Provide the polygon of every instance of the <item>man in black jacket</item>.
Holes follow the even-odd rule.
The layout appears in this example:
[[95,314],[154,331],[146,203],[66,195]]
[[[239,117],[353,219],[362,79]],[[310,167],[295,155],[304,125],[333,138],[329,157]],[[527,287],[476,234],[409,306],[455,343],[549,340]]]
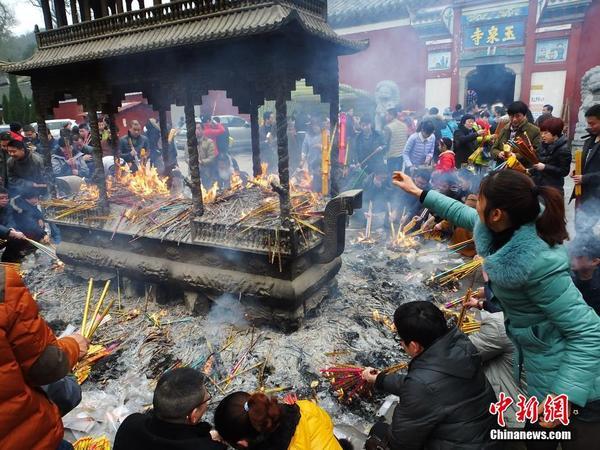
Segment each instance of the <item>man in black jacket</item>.
[[11,195],[18,195],[25,191],[33,189],[40,195],[45,195],[47,191],[47,176],[43,158],[39,154],[32,152],[24,146],[23,141],[12,140],[8,143],[7,150],[9,157],[7,164],[8,188]]
[[403,304],[395,311],[394,320],[403,349],[412,358],[406,375],[387,375],[368,368],[362,373],[364,379],[375,384],[376,389],[400,396],[400,402],[393,414],[392,422],[383,438],[388,441],[388,447],[393,450],[449,449],[474,450],[487,450],[503,448],[500,444],[491,440],[490,431],[496,424],[495,417],[489,413],[489,406],[497,400],[482,368],[482,359],[474,346],[463,333],[456,328],[448,329],[443,313],[431,302],[417,301]]
[[150,146],[149,142],[146,136],[142,134],[142,128],[138,120],[132,120],[130,124],[129,130],[127,135],[120,138],[119,143],[121,156],[124,161],[129,164],[132,173],[138,171],[138,163],[143,163],[142,158],[149,158]]
[[590,107],[585,114],[588,126],[589,137],[585,142],[583,147],[582,164],[583,166],[581,175],[572,174],[571,177],[576,185],[582,185],[582,192],[578,199],[575,224],[577,232],[589,233],[598,220],[600,209],[600,103]]
[[8,192],[4,187],[0,186],[0,237],[4,242],[0,244],[0,249],[5,248],[8,241],[17,241],[22,245],[26,236],[21,232],[16,229],[17,228],[12,213],[12,209],[9,205],[9,196]]
[[[39,242],[41,241],[47,243],[49,239],[45,229],[44,216],[38,207],[39,203],[39,197],[36,188],[27,188],[22,191],[22,194],[11,199],[7,208],[10,208],[14,225],[25,237]],[[35,250],[33,246],[18,236],[14,236],[18,239],[11,239],[7,241],[7,245],[2,257],[2,262],[11,262],[20,263],[25,256]]]
[[203,375],[197,370],[190,368],[178,368],[163,375],[158,382],[153,397],[153,412],[149,414],[136,413],[127,417],[118,430],[115,439],[113,450],[224,450],[225,446],[213,440],[211,434],[211,426],[205,422],[201,422],[202,416],[207,412],[210,396],[205,388]]

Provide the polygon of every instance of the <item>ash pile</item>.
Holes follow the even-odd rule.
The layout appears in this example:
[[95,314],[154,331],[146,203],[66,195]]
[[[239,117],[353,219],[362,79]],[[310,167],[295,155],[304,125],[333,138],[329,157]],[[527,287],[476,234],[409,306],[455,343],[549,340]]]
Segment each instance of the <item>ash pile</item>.
[[[214,399],[211,409],[228,393],[240,390],[252,392],[259,390],[271,395],[282,396],[291,394],[317,400],[331,415],[335,424],[366,434],[384,400],[378,395],[368,399],[347,399],[334,389],[322,375],[322,368],[345,364],[384,368],[408,361],[401,349],[391,319],[397,306],[406,301],[420,300],[443,301],[455,296],[456,286],[448,283],[441,289],[426,283],[437,267],[453,266],[463,261],[436,241],[425,241],[421,256],[414,248],[406,248],[401,252],[385,246],[383,239],[364,245],[364,231],[351,230],[343,264],[329,297],[307,316],[299,330],[288,334],[271,327],[254,327],[240,307],[239,296],[227,294],[217,298],[207,315],[191,317],[183,304],[156,304],[150,296],[131,296],[114,284],[106,296],[115,302],[111,312],[98,328],[92,343],[97,345],[97,353],[92,352],[76,367],[75,375],[82,384],[83,402],[64,418],[65,428],[75,438],[91,435],[105,435],[112,439],[120,423],[131,413],[144,411],[150,407],[155,382],[164,372],[176,367],[189,366],[202,370],[210,379],[208,387]],[[27,286],[35,294],[43,316],[59,334],[68,326],[80,327],[89,283],[49,266],[45,256],[32,255],[23,263],[22,269]],[[92,298],[98,298],[106,283],[95,279]]]

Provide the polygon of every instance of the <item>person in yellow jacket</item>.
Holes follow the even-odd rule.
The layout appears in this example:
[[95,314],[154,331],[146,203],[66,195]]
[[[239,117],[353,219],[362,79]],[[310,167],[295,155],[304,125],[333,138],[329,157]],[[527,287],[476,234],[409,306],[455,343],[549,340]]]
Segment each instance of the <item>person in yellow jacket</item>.
[[215,429],[223,440],[235,449],[286,450],[341,450],[345,448],[352,448],[348,442],[344,441],[342,446],[333,433],[333,423],[327,412],[311,401],[305,400],[300,400],[291,405],[279,403],[276,398],[271,398],[261,393],[251,394],[244,392],[235,392],[224,398],[218,406],[214,415]]

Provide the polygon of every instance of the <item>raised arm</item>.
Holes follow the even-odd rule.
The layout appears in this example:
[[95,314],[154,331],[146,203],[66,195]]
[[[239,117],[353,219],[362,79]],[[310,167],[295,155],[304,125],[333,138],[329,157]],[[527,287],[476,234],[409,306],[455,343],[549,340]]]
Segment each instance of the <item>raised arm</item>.
[[421,189],[417,187],[412,179],[406,175],[400,172],[394,172],[393,179],[393,184],[402,189],[406,192],[419,198],[425,207],[429,209],[442,218],[447,219],[455,225],[472,231],[479,219],[476,210],[461,203],[432,190],[425,192]]
[[422,201],[424,206],[434,212],[439,216],[450,221],[453,225],[467,229],[472,231],[479,220],[476,210],[444,195],[436,191],[430,190]]

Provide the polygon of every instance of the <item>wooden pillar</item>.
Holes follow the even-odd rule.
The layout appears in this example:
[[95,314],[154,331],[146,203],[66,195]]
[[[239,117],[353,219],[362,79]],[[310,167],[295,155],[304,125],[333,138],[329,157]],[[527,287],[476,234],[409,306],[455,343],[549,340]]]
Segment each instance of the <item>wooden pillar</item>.
[[525,51],[520,99],[520,100],[529,105],[531,86],[531,81],[534,64],[536,45],[535,31],[537,26],[536,21],[538,0],[529,0],[529,7],[525,33]]
[[567,52],[567,56],[566,67],[567,71],[565,85],[563,107],[569,107],[569,117],[565,117],[565,112],[563,108],[561,116],[568,120],[568,124],[566,120],[568,137],[572,139],[574,137],[574,133],[578,118],[578,111],[579,103],[575,100],[578,98],[581,80],[577,76],[577,63],[579,55],[582,32],[582,23],[574,23],[571,30],[568,48],[573,50]]
[[258,113],[259,107],[258,103],[251,102],[250,116],[251,138],[252,154],[253,174],[256,178],[261,172],[260,142],[259,130]]
[[107,0],[100,0],[100,9],[101,17],[105,17],[109,16]]
[[57,20],[57,26],[60,27],[66,26],[68,25],[66,12],[65,1],[66,0],[54,0],[56,20]]
[[76,24],[80,22],[78,14],[77,4],[77,0],[70,0],[71,16],[73,25],[74,24]]
[[202,215],[204,211],[200,176],[198,152],[198,143],[195,131],[196,127],[194,105],[192,95],[188,92],[186,95],[184,110],[187,132],[187,139],[188,157],[189,173],[191,181],[191,185],[193,209],[193,216],[197,217]]
[[120,14],[124,12],[123,1],[124,0],[115,0],[116,10],[117,13]]
[[91,21],[91,17],[90,0],[82,0],[81,17],[83,22],[84,21]]
[[338,161],[339,157],[339,123],[339,88],[337,75],[331,86],[330,101],[330,110],[329,114],[330,120],[330,139],[331,143],[330,168],[330,188],[331,197],[335,197],[339,192],[339,181],[341,177],[341,166]]
[[38,128],[38,135],[41,145],[41,150],[44,160],[45,176],[48,192],[51,197],[56,197],[56,190],[53,173],[51,158],[51,150],[49,146],[48,135],[48,131],[45,120],[45,115],[41,106],[36,106],[36,117]]
[[120,145],[117,126],[116,121],[115,113],[111,111],[108,115],[109,121],[109,126],[112,151],[114,159],[115,169],[115,178],[118,179],[120,178],[120,160],[121,156],[120,151]]
[[281,189],[278,190],[280,201],[280,210],[282,223],[289,223],[291,211],[290,202],[289,171],[288,136],[287,135],[287,100],[288,92],[284,83],[277,90],[275,104],[275,109],[277,133],[278,170]]
[[453,33],[451,57],[451,93],[450,106],[453,110],[455,105],[463,102],[463,99],[459,99],[460,81],[460,57],[462,37],[461,32],[461,20],[458,19],[461,17],[461,9],[457,7],[454,8]]
[[41,5],[43,13],[45,26],[46,30],[50,30],[53,29],[53,25],[51,11],[49,1],[51,0],[41,0]]
[[171,177],[171,173],[177,161],[170,161],[169,158],[169,141],[168,143],[169,131],[170,131],[167,122],[167,111],[165,107],[159,107],[159,123],[161,135],[162,156],[164,165],[164,176]]
[[[98,117],[95,106],[93,103],[88,108],[88,114],[91,137],[91,145],[93,149],[94,170],[93,179],[94,183],[98,186],[100,195],[99,200],[100,207],[108,207],[108,200],[105,171],[104,173],[103,157],[101,145],[101,140],[98,123]],[[87,104],[90,105],[91,102]]]
[[162,1],[160,0],[154,0],[153,4],[154,6],[158,6],[162,4]]

